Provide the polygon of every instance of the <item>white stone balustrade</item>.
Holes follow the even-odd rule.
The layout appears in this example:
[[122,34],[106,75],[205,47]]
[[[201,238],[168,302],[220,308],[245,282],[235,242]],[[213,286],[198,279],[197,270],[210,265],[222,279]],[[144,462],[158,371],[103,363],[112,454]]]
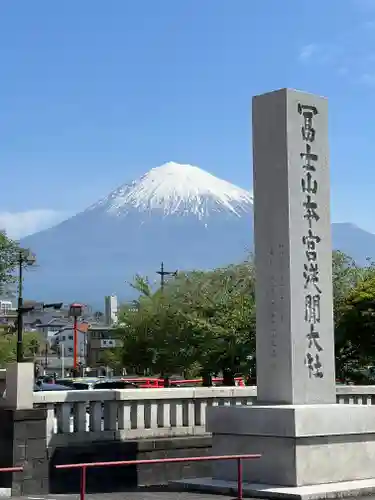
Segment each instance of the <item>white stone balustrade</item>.
[[[40,392],[34,393],[34,404],[45,404],[47,408],[47,434],[49,443],[54,446],[64,446],[74,443],[103,440],[131,439],[135,438],[198,435],[205,435],[206,406],[237,405],[252,405],[256,398],[256,387],[221,387],[203,388],[192,388],[142,389]],[[375,386],[337,386],[337,402],[341,404],[359,404],[370,405],[375,404]]]

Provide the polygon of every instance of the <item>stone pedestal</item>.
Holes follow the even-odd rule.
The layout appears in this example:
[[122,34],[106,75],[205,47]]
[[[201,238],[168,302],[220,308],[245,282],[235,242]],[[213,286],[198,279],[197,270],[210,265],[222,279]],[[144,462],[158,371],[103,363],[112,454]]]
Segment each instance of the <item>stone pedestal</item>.
[[[375,450],[375,407],[362,405],[340,405],[297,405],[211,408],[208,412],[208,425],[207,430],[213,433],[213,454],[235,454],[258,453],[262,455],[261,459],[244,461],[243,468],[243,477],[245,482],[272,485],[282,487],[296,487],[370,479],[374,477]],[[227,462],[214,465],[213,478],[232,481],[236,481],[237,473],[236,464]]]
[[[375,493],[374,465],[375,461],[375,407],[363,405],[294,405],[235,407],[213,407],[208,409],[207,418],[207,430],[213,433],[212,455],[261,454],[261,459],[243,461],[244,495],[255,497],[304,499],[309,500],[366,495]],[[175,483],[193,490],[204,490],[231,494],[237,489],[237,466],[235,462],[226,461],[213,463],[212,477],[180,481]]]

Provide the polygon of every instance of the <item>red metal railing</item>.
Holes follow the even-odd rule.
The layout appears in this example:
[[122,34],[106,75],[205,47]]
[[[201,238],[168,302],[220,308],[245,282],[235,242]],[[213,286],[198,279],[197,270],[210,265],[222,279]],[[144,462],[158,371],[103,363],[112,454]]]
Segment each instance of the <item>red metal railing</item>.
[[0,468],[0,473],[3,472],[19,472],[23,471],[23,467],[6,467],[4,468]]
[[261,454],[247,454],[245,455],[233,455],[211,456],[191,457],[158,459],[138,460],[116,461],[69,464],[55,465],[56,469],[81,469],[80,488],[80,500],[85,500],[86,488],[86,476],[87,468],[100,467],[108,467],[134,465],[169,463],[197,462],[204,461],[235,460],[237,461],[237,500],[243,500],[242,473],[242,460],[255,459],[261,458]]

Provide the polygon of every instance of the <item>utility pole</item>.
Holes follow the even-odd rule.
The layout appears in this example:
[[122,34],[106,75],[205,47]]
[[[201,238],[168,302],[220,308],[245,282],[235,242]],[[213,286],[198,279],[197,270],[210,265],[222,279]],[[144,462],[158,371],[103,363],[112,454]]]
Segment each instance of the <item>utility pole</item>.
[[74,367],[75,376],[77,376],[78,368],[78,324],[77,319],[82,316],[82,312],[84,307],[84,304],[74,303],[70,307],[69,312],[69,316],[73,317],[73,329],[74,347],[73,351]]
[[45,346],[45,369],[47,372],[48,362],[48,350],[49,346],[48,341],[46,341]]
[[64,378],[65,376],[65,360],[64,355],[65,357],[65,352],[64,343],[62,343],[60,344],[61,354],[61,377]]
[[158,272],[156,273],[160,275],[160,287],[162,292],[163,292],[165,284],[165,276],[177,276],[178,271],[177,270],[172,272],[170,271],[165,271],[164,268],[164,264],[162,261],[161,264],[160,271],[156,271]]
[[17,344],[16,355],[17,363],[23,362],[23,314],[25,311],[23,305],[23,269],[25,265],[30,266],[35,263],[35,256],[28,250],[20,249],[18,253],[18,296],[17,319]]

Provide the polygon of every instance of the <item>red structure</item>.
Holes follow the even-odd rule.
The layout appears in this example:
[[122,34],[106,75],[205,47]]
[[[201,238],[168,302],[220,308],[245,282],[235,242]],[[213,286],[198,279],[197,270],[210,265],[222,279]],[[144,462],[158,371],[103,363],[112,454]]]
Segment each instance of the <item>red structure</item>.
[[74,339],[73,357],[74,361],[74,370],[77,371],[78,367],[78,341],[77,322],[77,318],[82,316],[83,305],[78,303],[74,303],[70,305],[69,314],[70,317],[71,315],[74,319],[73,331]]
[[99,467],[109,467],[135,465],[149,465],[163,463],[176,463],[191,462],[208,461],[231,460],[237,460],[237,500],[243,500],[242,469],[242,460],[256,459],[261,458],[261,454],[247,454],[245,455],[232,455],[210,456],[192,457],[174,458],[139,460],[117,461],[68,464],[56,465],[56,469],[81,469],[80,496],[80,500],[85,500],[86,488],[86,472],[88,468]]
[[21,472],[23,471],[23,467],[6,467],[4,468],[0,468],[0,473],[3,472]]
[[[122,380],[127,382],[134,383],[140,388],[164,388],[164,379],[160,378],[150,377],[123,377]],[[186,379],[170,380],[170,387],[174,387],[176,386],[180,387],[189,386],[196,386],[198,387],[202,385],[202,378],[197,379]],[[235,379],[236,385],[241,387],[245,386],[244,382],[243,377],[236,377]],[[221,385],[223,381],[223,378],[213,378],[212,381],[214,385]]]

